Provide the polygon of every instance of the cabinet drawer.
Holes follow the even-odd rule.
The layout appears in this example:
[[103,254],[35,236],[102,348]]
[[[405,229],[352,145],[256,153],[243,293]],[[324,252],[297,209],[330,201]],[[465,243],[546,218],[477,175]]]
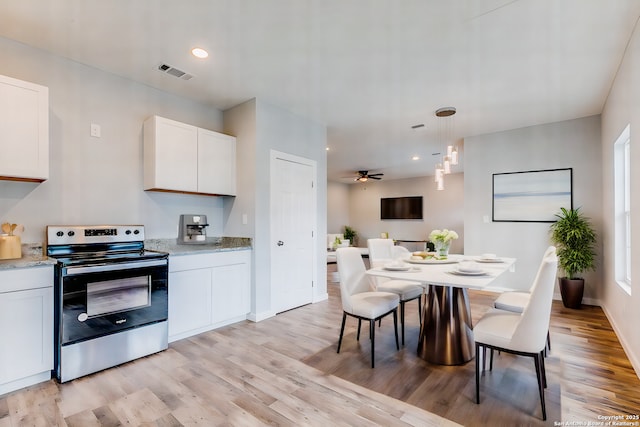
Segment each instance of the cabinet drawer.
[[171,255],[169,258],[169,272],[174,272],[204,268],[208,268],[241,263],[246,263],[250,262],[251,250],[239,250],[237,251],[227,251],[211,253],[201,253],[189,255]]
[[43,266],[41,267],[21,268],[2,270],[0,272],[0,293],[18,291],[48,287],[53,287],[53,266]]

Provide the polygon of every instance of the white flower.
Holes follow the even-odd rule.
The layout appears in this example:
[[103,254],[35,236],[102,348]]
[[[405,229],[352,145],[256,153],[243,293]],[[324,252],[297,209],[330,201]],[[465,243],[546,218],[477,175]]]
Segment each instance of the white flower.
[[437,229],[431,231],[429,236],[429,240],[441,242],[446,243],[450,241],[459,237],[455,231],[446,229],[441,230]]

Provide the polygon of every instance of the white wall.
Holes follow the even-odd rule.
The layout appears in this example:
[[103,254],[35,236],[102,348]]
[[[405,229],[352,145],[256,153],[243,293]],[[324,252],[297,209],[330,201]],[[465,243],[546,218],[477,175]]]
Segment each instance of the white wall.
[[[405,240],[427,240],[431,230],[438,228],[446,228],[454,230],[460,235],[459,239],[453,242],[451,249],[451,253],[464,253],[464,227],[463,221],[464,199],[463,174],[457,173],[445,176],[445,191],[437,191],[432,176],[395,180],[383,180],[378,182],[349,184],[349,213],[350,225],[358,232],[359,240],[359,246],[366,246],[366,239],[380,237],[380,232],[388,232],[391,238]],[[423,220],[380,220],[380,198],[401,196],[423,196]]]
[[[240,149],[244,151],[244,155],[238,157],[238,171],[248,173],[238,189],[238,195],[231,210],[227,231],[237,234],[248,232],[247,236],[254,238],[254,263],[252,320],[260,320],[274,314],[271,308],[271,249],[274,241],[270,234],[270,157],[273,150],[317,161],[317,175],[316,183],[317,201],[316,258],[314,299],[319,300],[327,298],[326,279],[326,230],[327,212],[326,145],[326,127],[310,120],[259,100],[254,99],[224,112],[225,129],[237,136]],[[238,218],[244,209],[249,213],[248,221],[254,225],[248,227],[238,224]]]
[[[24,224],[26,229],[22,239],[24,243],[43,243],[46,225],[132,223],[145,225],[148,238],[177,238],[178,215],[182,213],[195,213],[206,214],[211,225],[208,231],[209,235],[222,235],[224,225],[224,202],[230,198],[143,192],[142,132],[143,120],[155,114],[218,131],[222,131],[222,113],[215,109],[174,96],[92,68],[29,47],[0,37],[0,74],[40,84],[49,87],[50,145],[50,179],[42,184],[0,181],[0,220]],[[102,138],[93,138],[89,136],[90,123],[100,124],[102,133]]]
[[[543,252],[550,244],[548,223],[484,222],[484,216],[492,218],[492,174],[496,173],[565,168],[573,168],[573,207],[581,207],[586,216],[591,218],[598,235],[602,236],[600,133],[600,115],[585,118],[472,137],[465,139],[465,248],[468,253],[479,253],[490,252],[517,258],[516,270],[497,279],[495,285],[527,290],[533,281]],[[586,282],[584,303],[597,303],[598,289],[602,281],[601,256],[597,257],[597,270],[584,275]],[[597,253],[601,254],[601,237],[598,241]]]
[[348,184],[332,182],[328,182],[327,187],[327,232],[331,234],[338,234],[344,232],[344,226],[350,224],[349,209],[349,191],[350,185]]
[[[640,186],[640,150],[638,144],[637,131],[640,127],[640,30],[636,26],[622,63],[619,69],[602,114],[602,141],[601,150],[603,175],[602,179],[603,195],[602,202],[604,209],[603,215],[604,229],[602,235],[604,255],[614,254],[614,197],[613,144],[626,126],[630,123],[631,135],[631,205],[632,255],[636,261],[640,252],[640,198],[637,190]],[[614,328],[638,376],[640,377],[640,311],[640,264],[632,262],[632,291],[630,296],[618,286],[615,280],[614,260],[613,256],[604,256],[602,270],[603,274],[600,295],[601,304]]]

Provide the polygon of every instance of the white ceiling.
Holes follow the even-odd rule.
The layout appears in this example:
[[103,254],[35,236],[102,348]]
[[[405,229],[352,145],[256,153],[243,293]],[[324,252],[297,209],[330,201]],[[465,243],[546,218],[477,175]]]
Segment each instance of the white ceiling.
[[[254,97],[327,125],[328,133],[328,178],[345,182],[358,170],[381,172],[389,179],[431,175],[436,157],[431,153],[443,151],[434,110],[449,105],[458,108],[452,134],[457,138],[599,114],[640,13],[639,0],[199,0],[0,0],[0,36],[10,38],[139,82],[225,110]],[[157,66],[164,62],[196,76],[187,82],[158,72]],[[210,58],[198,61],[188,53],[194,45],[208,49]],[[412,124],[426,124],[421,130],[411,130]]]

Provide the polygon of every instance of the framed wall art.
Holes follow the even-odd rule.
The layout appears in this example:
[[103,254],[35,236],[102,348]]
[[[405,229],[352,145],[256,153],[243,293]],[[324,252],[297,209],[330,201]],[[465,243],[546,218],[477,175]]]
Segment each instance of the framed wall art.
[[493,189],[492,212],[494,222],[556,222],[555,214],[559,212],[561,207],[573,208],[572,189],[572,168],[560,169],[542,170],[493,174]]

